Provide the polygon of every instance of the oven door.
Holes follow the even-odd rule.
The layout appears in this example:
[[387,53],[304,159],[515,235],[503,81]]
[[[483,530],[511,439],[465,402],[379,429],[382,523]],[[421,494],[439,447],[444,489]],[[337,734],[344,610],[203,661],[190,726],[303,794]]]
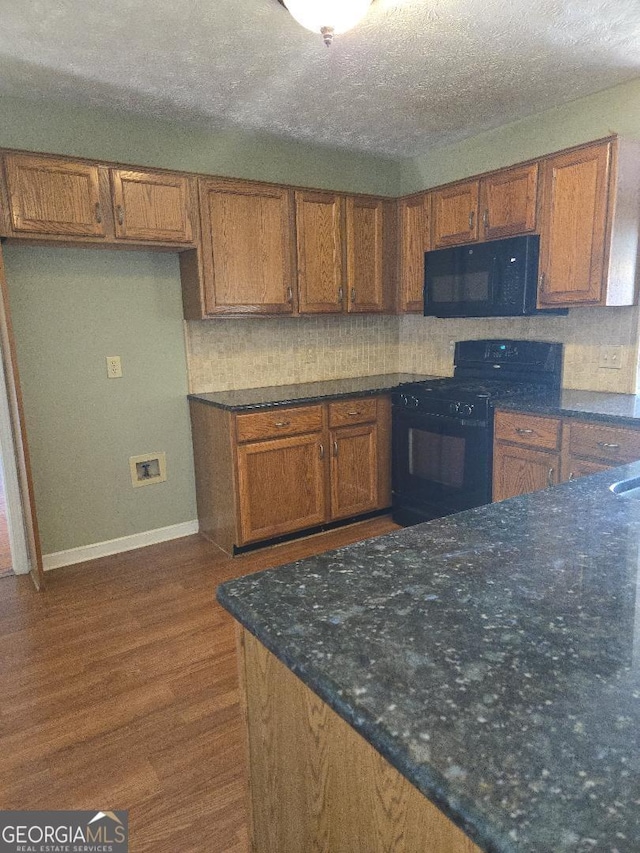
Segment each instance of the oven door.
[[400,524],[411,524],[443,516],[490,502],[492,458],[491,423],[486,421],[466,421],[439,415],[432,415],[400,408],[393,411],[393,517]]

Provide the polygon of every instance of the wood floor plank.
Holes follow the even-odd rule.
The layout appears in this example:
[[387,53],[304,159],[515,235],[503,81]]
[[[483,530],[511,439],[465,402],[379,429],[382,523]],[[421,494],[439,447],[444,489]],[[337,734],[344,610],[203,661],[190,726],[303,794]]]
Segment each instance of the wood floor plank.
[[248,853],[244,730],[240,713],[233,620],[215,601],[216,586],[223,581],[396,529],[388,518],[380,518],[233,558],[196,536],[49,572],[47,593],[36,593],[29,578],[13,577],[2,580],[0,600],[0,809],[129,809],[132,853]]

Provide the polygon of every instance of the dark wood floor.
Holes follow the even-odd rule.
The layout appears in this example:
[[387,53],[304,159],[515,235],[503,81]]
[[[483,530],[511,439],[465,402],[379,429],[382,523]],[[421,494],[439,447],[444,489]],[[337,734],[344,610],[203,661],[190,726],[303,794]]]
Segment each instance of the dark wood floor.
[[0,601],[0,809],[129,809],[131,853],[247,853],[244,744],[239,713],[233,621],[215,601],[215,587],[222,581],[395,529],[390,519],[381,518],[232,559],[196,536],[58,570],[48,575],[48,592],[38,595],[24,576],[4,579]]

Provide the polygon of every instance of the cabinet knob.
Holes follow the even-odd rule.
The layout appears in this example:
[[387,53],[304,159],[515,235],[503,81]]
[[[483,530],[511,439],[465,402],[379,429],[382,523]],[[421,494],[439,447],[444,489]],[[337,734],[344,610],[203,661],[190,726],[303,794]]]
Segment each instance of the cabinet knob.
[[116,210],[116,212],[118,224],[122,226],[124,223],[124,210],[122,206],[123,205],[117,205]]
[[319,445],[319,457],[321,460],[324,459],[324,446],[321,442]]
[[338,443],[335,439],[333,443],[333,456],[336,457],[338,456]]

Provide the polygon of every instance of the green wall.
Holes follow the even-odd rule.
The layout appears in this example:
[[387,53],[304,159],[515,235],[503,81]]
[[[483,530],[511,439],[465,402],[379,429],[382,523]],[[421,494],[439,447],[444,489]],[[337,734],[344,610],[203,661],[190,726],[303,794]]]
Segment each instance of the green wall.
[[[193,520],[196,516],[191,442],[187,400],[187,376],[177,255],[145,252],[112,252],[84,249],[4,247],[4,253],[32,461],[35,496],[43,549],[45,554]],[[158,451],[167,452],[167,482],[134,489],[130,481],[129,456]],[[121,355],[124,377],[111,380],[106,377],[106,355]]]
[[271,137],[234,130],[211,132],[190,125],[141,118],[128,114],[76,107],[48,101],[26,101],[0,96],[0,147],[64,154],[134,164],[307,186],[396,196],[401,167],[392,160],[286,141]]
[[433,150],[424,156],[402,162],[399,194],[406,194],[536,157],[614,133],[640,139],[640,79],[618,86],[526,118],[449,146]]

